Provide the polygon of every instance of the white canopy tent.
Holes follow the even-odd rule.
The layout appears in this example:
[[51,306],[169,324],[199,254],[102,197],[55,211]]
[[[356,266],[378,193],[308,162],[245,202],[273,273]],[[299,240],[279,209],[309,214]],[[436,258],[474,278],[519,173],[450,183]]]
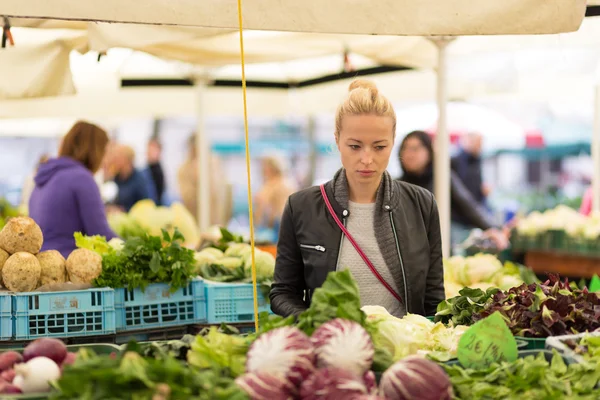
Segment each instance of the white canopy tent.
[[[248,29],[310,32],[415,35],[531,34],[568,32],[577,30],[583,18],[585,10],[585,0],[510,0],[500,3],[494,0],[480,0],[475,7],[471,0],[404,0],[379,2],[375,8],[372,3],[336,0],[324,3],[314,0],[298,3],[291,0],[278,1],[265,1],[244,9],[244,27]],[[217,49],[223,49],[221,40],[226,34],[220,35],[215,29],[234,29],[238,26],[235,0],[207,0],[200,2],[156,0],[142,4],[121,2],[110,0],[101,3],[70,0],[59,0],[49,4],[42,0],[5,0],[0,7],[0,14],[13,17],[118,22],[169,25],[199,26],[213,30],[211,40]],[[449,195],[449,141],[445,129],[447,91],[445,75],[446,40],[437,40],[438,50],[438,103],[439,109],[435,191],[438,199],[444,243],[444,255],[448,255],[449,245],[450,208]],[[293,48],[284,42],[281,51]],[[207,213],[205,209],[201,216]]]
[[[386,0],[375,3],[355,0],[332,0],[325,2],[318,0],[263,0],[246,4],[243,10],[243,25],[245,29],[322,33],[353,33],[387,35],[408,35],[419,36],[442,35],[528,34],[569,32],[577,30],[584,15],[586,0],[507,0],[500,2],[496,0],[480,0],[474,5],[472,0]],[[92,1],[70,0],[4,0],[0,8],[0,14],[8,16],[65,20],[117,22],[138,24],[192,26],[234,29],[238,29],[237,0],[156,0],[123,2],[119,0]]]

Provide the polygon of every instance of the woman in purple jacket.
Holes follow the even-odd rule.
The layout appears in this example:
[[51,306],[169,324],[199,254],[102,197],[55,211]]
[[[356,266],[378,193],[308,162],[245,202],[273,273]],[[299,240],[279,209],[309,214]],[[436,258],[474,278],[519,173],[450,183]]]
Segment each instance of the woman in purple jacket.
[[80,231],[85,235],[103,235],[109,240],[117,236],[108,226],[104,205],[94,175],[100,167],[109,141],[107,133],[96,125],[80,121],[75,124],[63,139],[59,152],[59,157],[49,160],[40,166],[34,180],[36,186],[32,193],[29,204],[29,215],[40,225],[44,238],[42,250],[58,250],[65,258],[76,248],[73,234]]

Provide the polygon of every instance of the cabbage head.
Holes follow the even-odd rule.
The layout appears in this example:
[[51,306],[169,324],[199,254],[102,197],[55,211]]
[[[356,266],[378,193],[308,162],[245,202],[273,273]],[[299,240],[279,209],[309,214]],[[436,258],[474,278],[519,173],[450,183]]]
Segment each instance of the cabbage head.
[[241,258],[247,255],[251,251],[251,247],[249,244],[245,243],[233,243],[229,245],[229,246],[225,251],[225,253],[224,253],[226,257],[237,257]]
[[[264,251],[255,248],[255,260],[257,276],[257,281],[272,280],[274,275],[275,263],[275,257],[271,253]],[[251,252],[245,256],[243,261],[245,274],[248,278],[252,276],[252,257]]]

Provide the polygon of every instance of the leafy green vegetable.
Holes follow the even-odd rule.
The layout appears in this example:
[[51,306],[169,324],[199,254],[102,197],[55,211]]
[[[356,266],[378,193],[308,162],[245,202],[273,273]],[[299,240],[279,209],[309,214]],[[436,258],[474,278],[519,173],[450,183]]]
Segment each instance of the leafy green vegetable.
[[139,352],[145,357],[149,357],[162,359],[169,356],[179,360],[187,361],[187,354],[190,349],[192,344],[195,340],[195,335],[184,335],[181,340],[172,340],[160,342],[139,343]]
[[123,287],[144,289],[148,285],[152,283],[169,283],[172,291],[186,287],[194,276],[195,261],[193,251],[184,247],[181,243],[185,240],[179,231],[175,230],[171,237],[167,231],[163,230],[163,238],[148,235],[128,239],[121,250],[111,251],[103,255],[103,267],[101,275],[94,282],[95,286],[102,287],[122,288]]
[[92,400],[109,399],[118,400],[122,399],[191,400],[227,399],[244,400],[249,398],[235,384],[232,378],[216,370],[198,371],[169,356],[158,358],[144,358],[135,351],[126,351],[117,357],[100,356],[88,349],[81,349],[74,365],[66,367],[61,377],[54,385],[59,390],[52,395],[52,399],[71,399]]
[[550,275],[550,279],[542,284],[524,284],[505,292],[497,292],[481,311],[473,316],[474,322],[487,317],[497,311],[501,313],[514,335],[529,337],[540,337],[557,336],[594,330],[600,328],[600,296],[595,293],[590,293],[587,289],[581,290],[572,288],[566,279],[563,283],[557,275]]
[[191,349],[188,353],[188,362],[190,365],[200,369],[210,369],[222,371],[229,376],[235,377],[242,375],[245,371],[246,354],[249,347],[250,341],[243,337],[222,333],[215,327],[211,327],[205,336],[200,335],[196,336],[196,340],[192,344]]
[[82,248],[91,250],[96,252],[102,255],[108,253],[112,250],[111,246],[107,242],[105,237],[100,235],[88,236],[83,235],[81,232],[74,232],[75,243],[78,248]]
[[449,376],[454,388],[456,399],[482,400],[509,399],[538,400],[563,399],[598,400],[596,385],[600,382],[600,369],[591,364],[576,364],[566,365],[559,353],[554,352],[551,361],[547,361],[544,353],[540,352],[537,356],[530,356],[519,359],[512,363],[493,364],[487,369],[481,370],[465,369],[457,365],[444,367]]
[[583,356],[586,361],[593,360],[600,363],[600,336],[590,335],[592,334],[587,334],[577,339],[568,339],[563,342],[566,345],[577,354]]
[[473,315],[483,310],[487,302],[491,300],[492,296],[500,290],[496,288],[490,288],[485,291],[478,289],[464,288],[459,291],[459,296],[447,299],[438,304],[437,311],[434,321],[446,324],[451,322],[455,325],[470,325],[473,323],[472,319]]

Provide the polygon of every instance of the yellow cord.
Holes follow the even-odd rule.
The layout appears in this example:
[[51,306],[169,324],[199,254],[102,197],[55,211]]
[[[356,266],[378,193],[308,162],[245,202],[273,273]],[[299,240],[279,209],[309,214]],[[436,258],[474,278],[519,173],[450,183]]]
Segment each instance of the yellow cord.
[[248,124],[247,101],[247,93],[245,71],[245,59],[243,35],[242,0],[238,0],[238,16],[239,26],[240,48],[243,98],[244,123],[245,135],[245,151],[247,175],[248,200],[249,208],[250,242],[251,240],[251,257],[252,265],[251,265],[253,289],[255,328],[258,333],[259,327],[257,289],[257,281],[255,259],[255,245],[254,234],[253,211],[252,202],[251,179],[250,154],[249,149],[249,133]]

